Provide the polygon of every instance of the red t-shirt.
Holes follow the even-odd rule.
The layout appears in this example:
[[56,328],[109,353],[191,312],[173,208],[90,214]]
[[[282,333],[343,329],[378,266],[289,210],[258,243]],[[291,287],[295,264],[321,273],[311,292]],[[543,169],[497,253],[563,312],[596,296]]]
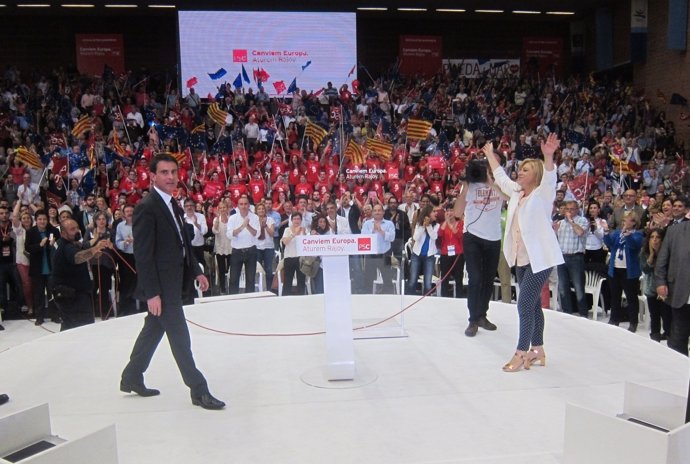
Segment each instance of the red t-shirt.
[[441,255],[448,255],[448,246],[455,246],[455,255],[462,254],[463,252],[463,221],[457,221],[457,228],[455,233],[453,233],[452,229],[447,223],[439,229],[439,234],[438,234],[440,246],[438,248]]
[[259,180],[253,179],[249,183],[249,188],[250,194],[255,205],[258,202],[265,197],[265,185],[264,181],[260,179]]
[[309,196],[313,193],[313,188],[312,184],[308,183],[300,183],[295,186],[295,188],[294,192],[296,197],[304,195]]

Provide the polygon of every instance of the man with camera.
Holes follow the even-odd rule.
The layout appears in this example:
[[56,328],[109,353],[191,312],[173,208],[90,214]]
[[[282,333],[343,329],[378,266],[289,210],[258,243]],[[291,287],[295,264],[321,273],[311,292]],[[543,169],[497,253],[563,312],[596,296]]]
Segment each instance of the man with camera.
[[465,215],[464,224],[463,245],[468,275],[467,300],[469,311],[469,324],[464,334],[469,337],[474,337],[480,328],[491,331],[496,330],[496,326],[487,319],[487,313],[497,271],[501,245],[501,212],[504,200],[501,194],[493,187],[493,183],[489,175],[486,160],[473,159],[467,165],[461,191],[455,202],[454,215],[459,218]]

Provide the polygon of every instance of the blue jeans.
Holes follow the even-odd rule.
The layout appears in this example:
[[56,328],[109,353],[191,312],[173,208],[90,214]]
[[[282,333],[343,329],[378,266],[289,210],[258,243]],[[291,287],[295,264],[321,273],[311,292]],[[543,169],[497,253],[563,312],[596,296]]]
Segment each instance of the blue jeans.
[[273,263],[275,256],[275,250],[272,248],[268,248],[266,249],[257,249],[257,261],[261,264],[265,271],[266,283],[266,288],[263,289],[266,291],[270,291],[273,280]]
[[475,323],[486,316],[493,291],[494,281],[497,274],[499,258],[501,251],[501,241],[486,240],[469,233],[463,233],[463,249],[468,276],[467,301],[469,312],[469,321]]
[[432,278],[435,261],[435,257],[434,255],[422,257],[413,253],[410,266],[410,272],[409,276],[407,294],[412,295],[416,293],[416,283],[421,271],[423,271],[424,278],[423,279],[423,294],[427,294],[431,290],[432,284]]
[[577,302],[577,308],[580,315],[586,318],[589,309],[587,303],[584,287],[585,279],[585,261],[583,252],[574,254],[564,254],[564,264],[558,265],[557,270],[559,282],[559,298],[562,311],[568,313],[574,313],[570,288],[574,289]]

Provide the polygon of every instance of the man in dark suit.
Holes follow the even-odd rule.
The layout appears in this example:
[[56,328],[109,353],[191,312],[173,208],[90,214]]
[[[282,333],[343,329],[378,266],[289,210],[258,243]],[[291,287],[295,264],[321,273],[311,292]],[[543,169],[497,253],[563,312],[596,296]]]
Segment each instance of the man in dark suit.
[[40,325],[44,322],[45,312],[45,295],[47,294],[54,321],[58,322],[57,311],[52,308],[52,292],[48,283],[50,277],[52,273],[52,263],[55,242],[60,236],[60,231],[49,223],[47,211],[38,209],[35,214],[36,225],[32,227],[26,232],[25,249],[29,254],[29,274],[31,279],[33,306],[36,317],[35,325]]
[[174,357],[186,385],[190,388],[192,403],[206,409],[222,409],[226,404],[210,395],[205,378],[195,365],[191,350],[191,341],[182,306],[182,289],[194,276],[202,291],[206,291],[209,285],[192,251],[189,233],[184,225],[182,208],[171,195],[178,184],[178,168],[176,160],[166,152],[155,156],[150,165],[153,188],[135,209],[133,221],[134,252],[138,279],[136,293],[136,298],[147,302],[149,314],[133,348],[129,362],[123,371],[120,388],[124,392],[134,392],[142,396],[159,395],[159,391],[145,387],[143,376],[162,337],[166,333]]
[[637,217],[643,222],[640,226],[640,230],[644,228],[645,222],[643,219],[645,216],[645,211],[643,207],[636,203],[637,195],[635,190],[630,189],[625,191],[622,196],[624,204],[620,207],[614,209],[609,222],[609,229],[613,230],[621,227],[625,214],[631,211],[636,213]]
[[673,312],[671,333],[668,343],[669,347],[687,356],[690,337],[690,274],[687,270],[687,263],[690,258],[690,221],[685,221],[668,228],[660,249],[655,268],[655,282],[658,297],[665,300],[671,307]]

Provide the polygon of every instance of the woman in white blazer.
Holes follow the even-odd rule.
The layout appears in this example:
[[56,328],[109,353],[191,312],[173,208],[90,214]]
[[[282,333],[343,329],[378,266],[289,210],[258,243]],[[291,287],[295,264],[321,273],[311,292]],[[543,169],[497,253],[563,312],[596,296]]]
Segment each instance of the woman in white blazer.
[[413,234],[414,243],[412,250],[409,279],[408,282],[407,294],[411,295],[416,293],[416,283],[421,271],[423,274],[423,295],[429,293],[432,287],[432,276],[435,263],[435,256],[437,252],[436,244],[436,240],[438,236],[439,225],[436,221],[436,213],[430,204],[421,208],[418,213]]
[[500,165],[498,157],[493,151],[492,143],[487,143],[483,149],[493,171],[496,185],[510,198],[508,205],[503,251],[509,265],[516,267],[520,293],[517,304],[520,323],[520,332],[516,351],[513,357],[502,369],[507,372],[514,372],[523,369],[528,369],[535,361],[545,366],[545,356],[543,345],[544,317],[540,302],[541,290],[553,267],[564,262],[556,236],[552,227],[551,212],[554,199],[557,174],[553,161],[553,155],[561,142],[553,132],[541,146],[544,162],[537,159],[524,160],[519,167],[517,182],[511,180]]

